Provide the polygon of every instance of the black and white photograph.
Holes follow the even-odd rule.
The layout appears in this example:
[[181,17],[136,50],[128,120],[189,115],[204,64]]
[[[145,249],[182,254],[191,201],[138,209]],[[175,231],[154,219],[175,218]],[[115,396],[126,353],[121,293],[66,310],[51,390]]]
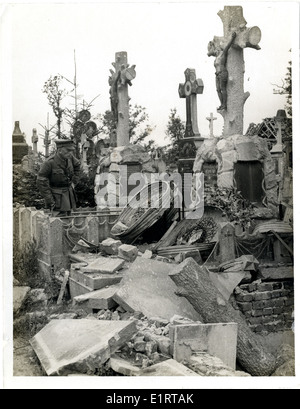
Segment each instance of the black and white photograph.
[[300,369],[297,330],[297,267],[297,179],[299,158],[299,1],[120,1],[106,2],[1,2],[0,51],[2,211],[2,314],[3,330],[1,356],[3,377],[1,389],[103,389],[101,404],[129,404],[136,406],[159,404],[200,404],[200,389],[300,389]]

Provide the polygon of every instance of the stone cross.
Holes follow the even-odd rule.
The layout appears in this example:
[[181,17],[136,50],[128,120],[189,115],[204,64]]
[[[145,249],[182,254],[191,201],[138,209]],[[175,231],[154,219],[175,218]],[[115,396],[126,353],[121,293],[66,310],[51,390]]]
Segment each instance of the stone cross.
[[38,137],[36,128],[33,128],[32,132],[33,132],[32,136],[33,152],[34,156],[37,156],[37,149]]
[[127,52],[117,52],[115,55],[115,62],[112,63],[116,71],[110,70],[111,74],[109,78],[110,91],[111,109],[117,124],[117,146],[124,146],[129,144],[129,106],[128,85],[132,85],[131,81],[136,77],[135,66],[134,64],[131,68],[127,62]]
[[[258,44],[261,38],[261,32],[259,28],[255,26],[250,28],[245,27],[247,23],[243,16],[243,10],[241,6],[225,6],[223,11],[219,11],[218,14],[223,23],[223,37],[216,37],[208,44],[209,56],[216,56],[215,62],[216,72],[220,65],[222,54],[226,52],[225,60],[223,58],[223,63],[225,62],[225,68],[224,75],[226,75],[226,68],[228,73],[227,79],[222,78],[223,83],[219,84],[224,88],[224,80],[225,82],[225,92],[227,101],[226,108],[220,107],[219,112],[224,117],[224,128],[223,133],[224,137],[237,134],[243,135],[243,126],[244,106],[246,99],[250,96],[249,92],[244,92],[244,63],[243,48],[250,47],[259,50],[260,48]],[[216,82],[218,82],[218,77],[216,74]],[[234,32],[236,37],[232,38]],[[219,94],[218,84],[216,84]]]
[[187,68],[184,73],[185,75],[185,83],[180,83],[178,91],[180,98],[186,98],[186,122],[185,137],[201,136],[198,129],[197,116],[197,94],[202,94],[204,86],[202,79],[196,79],[196,73],[195,69]]
[[206,118],[209,122],[210,137],[213,137],[214,136],[213,131],[213,121],[218,119],[212,115],[214,114],[212,113],[211,112],[209,117],[206,117]]

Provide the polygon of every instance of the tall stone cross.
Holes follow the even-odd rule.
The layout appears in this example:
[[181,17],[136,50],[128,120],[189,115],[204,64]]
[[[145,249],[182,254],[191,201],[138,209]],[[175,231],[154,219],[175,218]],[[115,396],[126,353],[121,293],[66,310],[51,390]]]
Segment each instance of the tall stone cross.
[[184,73],[185,75],[185,83],[180,83],[178,91],[180,98],[186,98],[186,122],[185,137],[200,136],[197,120],[197,94],[202,94],[204,87],[202,79],[196,79],[196,73],[195,69],[187,68]]
[[[241,6],[225,6],[223,11],[219,11],[218,14],[223,23],[223,37],[215,37],[208,45],[208,56],[215,56],[216,78],[217,91],[221,100],[221,105],[218,111],[224,118],[224,123],[223,136],[228,136],[238,134],[243,136],[243,128],[244,106],[246,99],[250,96],[249,92],[244,92],[244,59],[243,52],[244,48],[249,47],[257,50],[261,49],[258,44],[261,38],[261,32],[259,28],[255,26],[250,28],[245,27],[247,23],[243,16],[243,10]],[[222,71],[221,75],[217,75],[220,70]],[[225,98],[225,103],[223,104],[222,98]],[[228,76],[226,73],[227,68]]]
[[213,131],[213,121],[218,119],[212,115],[214,114],[212,113],[211,112],[209,117],[206,117],[206,118],[209,122],[210,137],[213,137],[214,136]]
[[112,63],[116,71],[110,70],[111,75],[109,78],[110,91],[111,109],[117,124],[117,146],[124,146],[129,144],[129,104],[128,85],[132,85],[131,81],[136,77],[135,66],[134,64],[131,68],[127,62],[127,52],[117,52],[115,55],[115,62]]

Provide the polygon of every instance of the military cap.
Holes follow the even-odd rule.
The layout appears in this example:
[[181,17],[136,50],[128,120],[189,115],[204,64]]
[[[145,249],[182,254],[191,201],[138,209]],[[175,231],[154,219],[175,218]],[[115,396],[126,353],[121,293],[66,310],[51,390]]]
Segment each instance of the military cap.
[[75,145],[73,140],[69,139],[58,139],[53,141],[56,143],[57,148],[65,147],[70,149],[71,148],[75,149]]

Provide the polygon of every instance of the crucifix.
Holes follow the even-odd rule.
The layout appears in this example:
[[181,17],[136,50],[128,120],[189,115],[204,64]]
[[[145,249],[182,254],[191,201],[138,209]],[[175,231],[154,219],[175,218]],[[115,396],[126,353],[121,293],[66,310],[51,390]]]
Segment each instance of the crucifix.
[[111,110],[117,123],[117,146],[124,146],[129,144],[129,106],[128,85],[132,85],[131,81],[135,78],[136,74],[135,69],[135,64],[130,67],[127,61],[127,52],[117,52],[115,55],[115,62],[112,63],[116,71],[110,70],[111,76],[109,77]]
[[200,136],[200,133],[198,129],[197,116],[197,94],[202,94],[204,86],[202,79],[196,79],[196,73],[195,69],[187,68],[184,73],[185,75],[185,83],[181,83],[178,90],[180,98],[186,98],[186,121],[185,138],[189,137]]
[[213,41],[210,41],[208,45],[208,56],[216,56],[214,65],[216,69],[216,85],[217,91],[221,104],[217,111],[224,117],[224,126],[223,135],[228,136],[238,134],[243,136],[243,126],[244,106],[245,102],[249,96],[249,92],[244,92],[244,59],[243,52],[244,48],[249,47],[257,50],[261,49],[258,44],[261,38],[261,32],[259,28],[255,26],[250,28],[245,27],[247,23],[243,16],[243,10],[241,6],[225,6],[223,11],[219,11],[218,14],[223,23],[223,37],[214,37]]
[[211,112],[209,117],[206,117],[206,118],[209,122],[210,137],[213,137],[214,136],[213,131],[213,121],[218,119],[212,115],[214,114],[212,113]]

